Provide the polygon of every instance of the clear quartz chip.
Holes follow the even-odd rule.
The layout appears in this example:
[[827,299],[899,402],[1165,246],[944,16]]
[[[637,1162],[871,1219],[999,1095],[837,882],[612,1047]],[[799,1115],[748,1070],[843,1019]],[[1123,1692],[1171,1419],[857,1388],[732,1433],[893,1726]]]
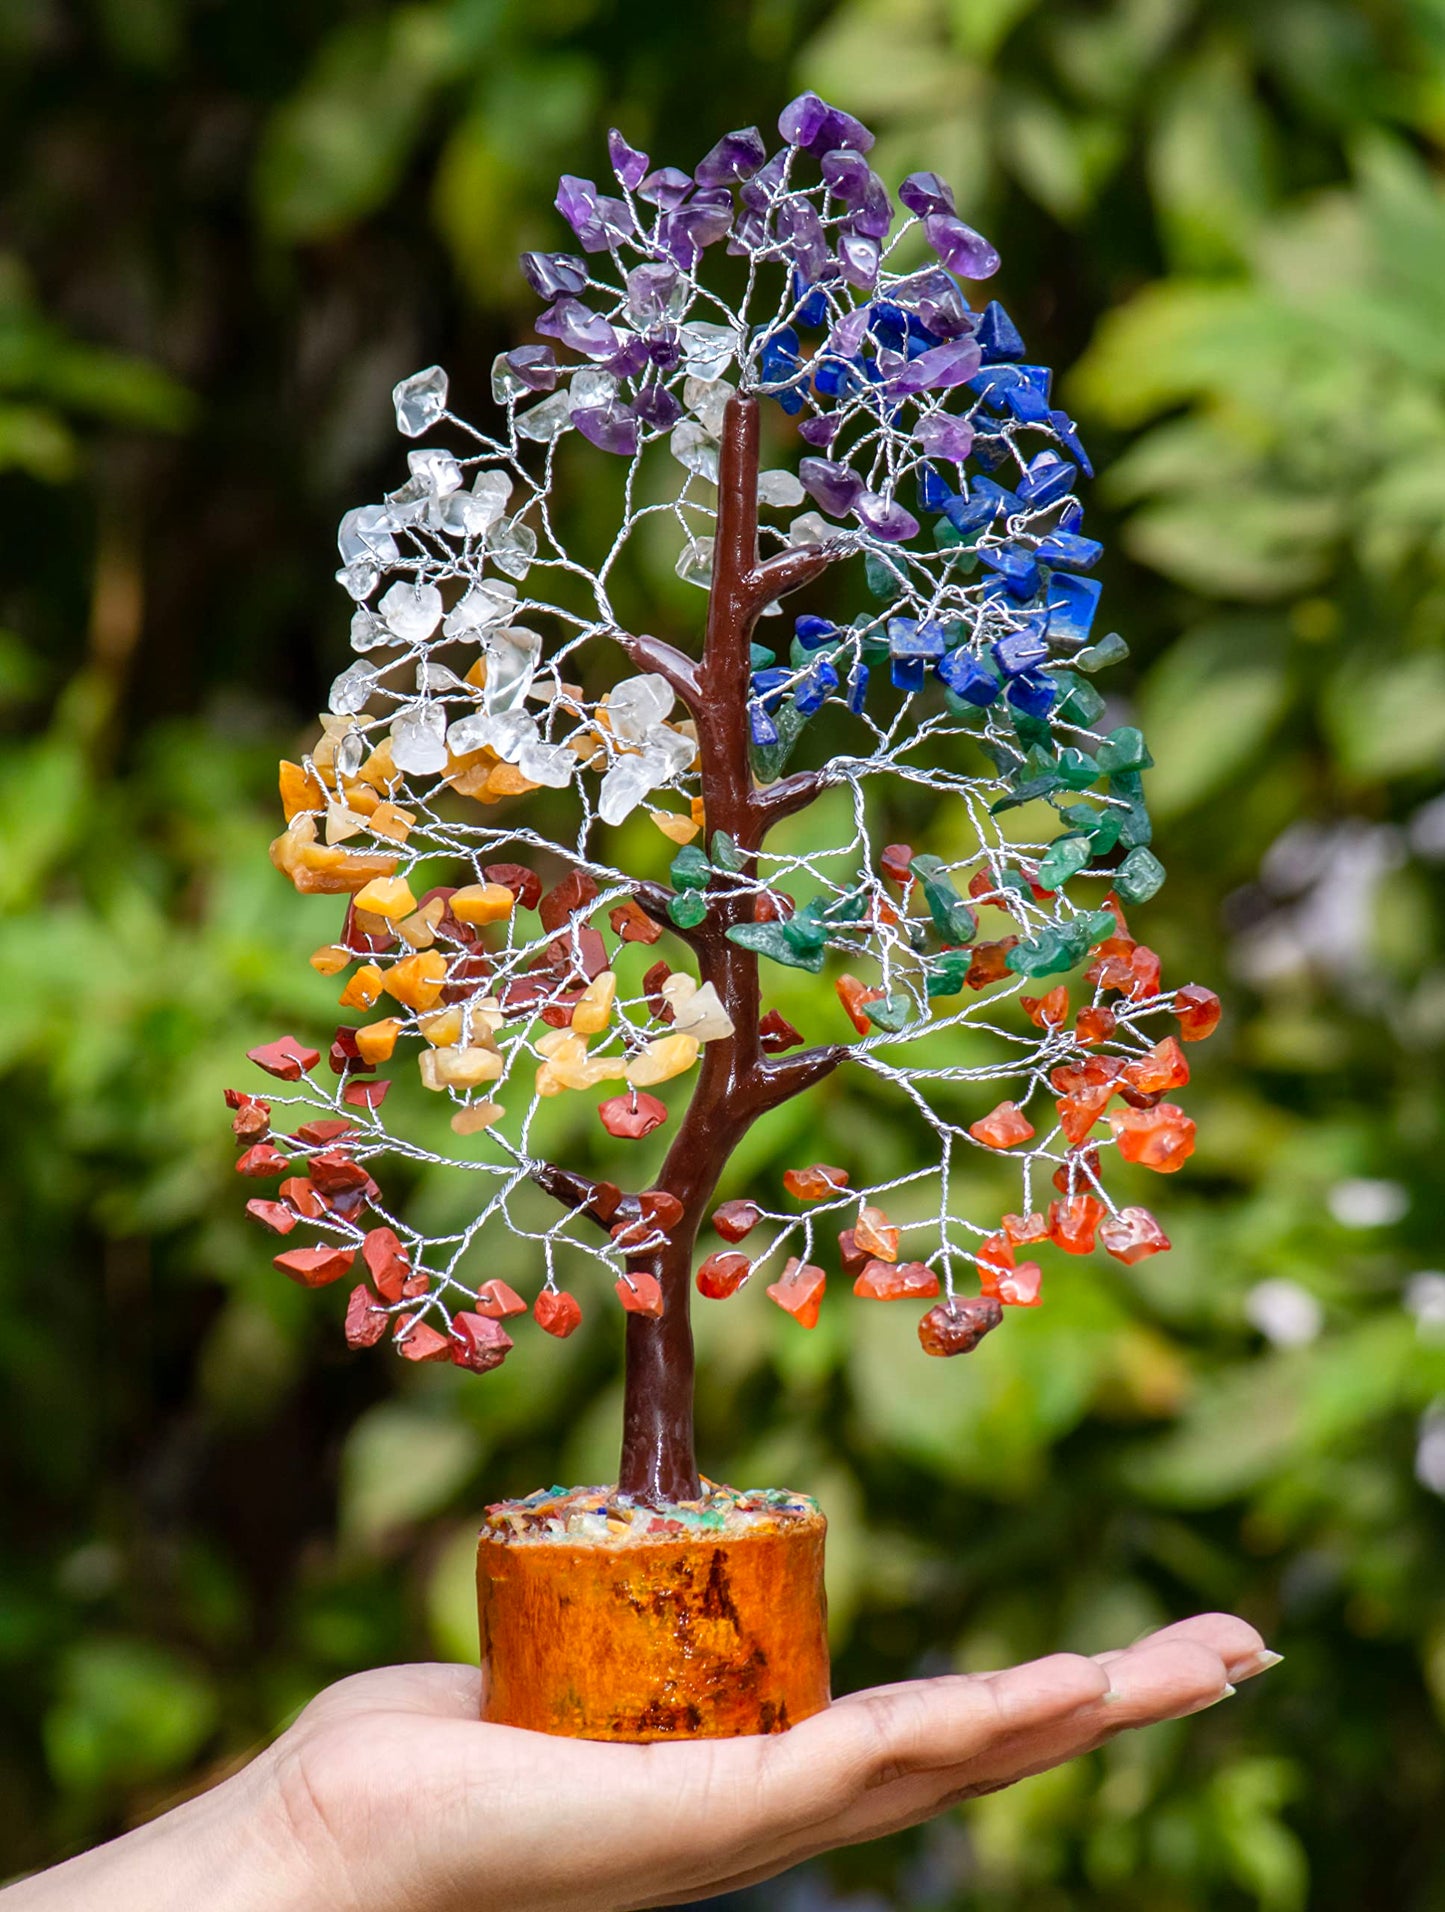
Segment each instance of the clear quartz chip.
[[352,616],[350,627],[350,640],[353,650],[362,653],[396,643],[397,639],[384,619],[363,606],[358,606]]
[[580,408],[607,404],[617,396],[618,380],[614,375],[596,366],[580,367],[575,373],[568,388],[569,407],[574,411]]
[[715,539],[711,537],[691,538],[684,547],[675,565],[676,575],[685,582],[697,585],[705,589],[711,586]]
[[392,533],[392,523],[387,505],[356,507],[344,514],[338,529],[338,550],[344,566],[362,563],[383,567],[398,561],[399,551]]
[[623,741],[641,741],[669,715],[675,704],[675,693],[664,677],[657,673],[647,673],[622,680],[608,693],[605,706],[609,726],[613,734]]
[[686,407],[700,422],[708,432],[716,436],[721,432],[727,402],[735,393],[735,388],[725,380],[706,380],[690,375],[684,380],[683,401]]
[[433,585],[399,580],[388,589],[379,602],[379,608],[392,632],[403,642],[414,643],[423,642],[431,636],[441,621],[444,607],[440,591]]
[[392,390],[398,432],[412,438],[419,437],[445,413],[448,390],[448,379],[444,369],[434,365],[400,381]]
[[424,657],[418,662],[416,670],[416,688],[419,695],[425,697],[430,694],[451,691],[460,691],[464,688],[461,681],[449,667],[433,659]]
[[446,637],[466,637],[486,631],[506,622],[516,613],[516,586],[509,582],[488,579],[472,584],[445,618],[442,629]]
[[438,449],[426,448],[408,452],[408,463],[413,482],[425,492],[438,497],[443,497],[460,489],[465,481],[461,466],[452,454]]
[[566,745],[530,742],[523,746],[518,755],[517,766],[523,776],[540,785],[560,789],[569,786],[577,766],[577,757]]
[[800,546],[824,542],[837,536],[837,527],[829,525],[817,512],[808,512],[793,520],[786,533],[786,540],[789,545]]
[[602,821],[610,825],[620,824],[636,809],[653,787],[638,756],[629,756],[616,761],[603,776],[598,795],[598,814]]
[[717,441],[696,419],[684,418],[673,428],[669,442],[672,454],[686,469],[715,484],[718,476],[719,462],[719,446]]
[[793,508],[803,503],[806,494],[800,480],[793,473],[783,470],[768,470],[759,475],[757,486],[757,497],[760,505],[781,508]]
[[519,436],[541,443],[549,443],[571,427],[571,418],[568,394],[564,391],[557,391],[516,416],[516,429]]
[[353,728],[337,743],[334,753],[334,765],[337,777],[348,780],[354,778],[361,766],[365,753],[365,744],[362,732]]
[[738,338],[731,327],[693,320],[679,328],[679,338],[687,370],[697,379],[710,381],[719,379],[733,360]]
[[501,524],[489,534],[487,545],[488,554],[497,568],[509,577],[520,580],[526,577],[536,552],[537,544],[536,534],[531,528],[514,518]]
[[354,715],[364,710],[376,687],[378,676],[377,667],[357,661],[350,666],[333,681],[327,703],[331,712],[338,715]]
[[406,774],[421,775],[434,774],[446,768],[447,756],[445,712],[441,706],[432,704],[415,704],[398,714],[391,727],[392,757],[397,769]]
[[370,597],[380,580],[381,573],[375,564],[361,561],[342,568],[335,573],[336,580],[353,599],[360,602]]

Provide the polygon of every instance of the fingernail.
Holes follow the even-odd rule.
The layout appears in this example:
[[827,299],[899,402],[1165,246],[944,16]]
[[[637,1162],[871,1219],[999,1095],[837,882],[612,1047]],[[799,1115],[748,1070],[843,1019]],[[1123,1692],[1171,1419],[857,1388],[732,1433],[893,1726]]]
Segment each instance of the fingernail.
[[1229,1669],[1230,1677],[1236,1681],[1251,1678],[1282,1662],[1284,1655],[1267,1648],[1260,1648],[1234,1664]]
[[1234,1696],[1237,1690],[1235,1686],[1227,1683],[1217,1695],[1203,1699],[1178,1717],[1186,1717],[1200,1711],[1206,1710],[1228,1698]]

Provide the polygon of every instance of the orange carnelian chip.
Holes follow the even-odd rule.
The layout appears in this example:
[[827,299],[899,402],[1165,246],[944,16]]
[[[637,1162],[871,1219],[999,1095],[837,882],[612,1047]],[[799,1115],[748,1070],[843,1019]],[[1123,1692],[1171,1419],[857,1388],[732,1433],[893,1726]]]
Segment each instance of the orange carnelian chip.
[[996,1297],[982,1295],[965,1299],[951,1297],[925,1313],[919,1320],[918,1337],[924,1352],[932,1356],[945,1357],[971,1351],[1001,1320],[1001,1307]]
[[1126,1207],[1107,1217],[1100,1223],[1098,1232],[1099,1240],[1110,1255],[1127,1264],[1132,1264],[1146,1257],[1170,1249],[1170,1241],[1150,1211],[1141,1207]]
[[1017,1104],[1011,1101],[1004,1101],[997,1105],[992,1111],[969,1126],[969,1134],[985,1146],[996,1149],[1005,1149],[1032,1138],[1037,1131]]
[[823,1269],[790,1256],[779,1281],[768,1286],[766,1293],[783,1310],[793,1315],[802,1327],[811,1329],[817,1325],[821,1303],[826,1287],[826,1276]]
[[718,1299],[727,1298],[734,1294],[752,1269],[748,1256],[732,1251],[722,1251],[708,1255],[698,1268],[695,1280],[699,1292],[709,1298]]
[[1077,1193],[1050,1204],[1048,1220],[1049,1237],[1055,1245],[1071,1254],[1088,1254],[1094,1249],[1096,1229],[1106,1212],[1104,1204],[1094,1196],[1084,1193]]
[[1012,1244],[1003,1232],[995,1232],[982,1241],[976,1259],[981,1272],[987,1277],[1013,1268],[1016,1260]]
[[1006,959],[1009,952],[1018,945],[1019,938],[1012,935],[996,941],[979,943],[974,946],[970,966],[965,977],[965,986],[975,991],[1011,976]]
[[445,981],[447,966],[446,959],[439,951],[431,950],[416,953],[397,962],[385,973],[384,986],[387,992],[406,1006],[418,1011],[431,1009],[439,1001]]
[[877,1207],[864,1205],[852,1231],[855,1249],[887,1263],[896,1262],[899,1248],[899,1229],[889,1222],[884,1212]]
[[310,965],[320,974],[329,976],[339,973],[347,967],[354,958],[352,952],[342,945],[334,944],[320,947],[309,958]]
[[1015,1246],[1042,1242],[1049,1239],[1047,1223],[1044,1216],[1036,1211],[1027,1215],[1005,1214],[1002,1218],[1002,1229],[1009,1242]]
[[845,1188],[849,1180],[849,1172],[843,1169],[825,1164],[815,1164],[806,1168],[785,1170],[782,1180],[785,1190],[799,1200],[811,1202],[823,1200]]
[[1109,1119],[1123,1159],[1165,1173],[1176,1172],[1194,1151],[1196,1125],[1177,1105],[1161,1103],[1150,1109],[1126,1109],[1110,1113]]
[[884,847],[880,856],[880,867],[884,875],[900,886],[905,888],[912,882],[911,863],[914,853],[910,845],[902,844],[891,844]]
[[854,1282],[853,1291],[856,1296],[882,1301],[936,1297],[941,1290],[937,1275],[923,1263],[913,1262],[894,1265],[883,1259],[871,1259]]
[[1156,1044],[1148,1054],[1129,1063],[1123,1070],[1122,1080],[1140,1094],[1155,1094],[1187,1085],[1190,1075],[1189,1066],[1175,1038],[1171,1036]]
[[762,1211],[756,1204],[744,1199],[733,1199],[720,1204],[711,1217],[713,1228],[726,1240],[733,1243],[741,1241],[761,1219]]
[[1176,990],[1174,998],[1174,1012],[1180,1021],[1180,1038],[1187,1042],[1203,1040],[1213,1033],[1219,1022],[1221,1014],[1220,998],[1211,990],[1198,984],[1187,984]]
[[1006,1306],[1032,1307],[1041,1305],[1041,1293],[1042,1271],[1038,1264],[1026,1262],[1018,1264],[1015,1269],[999,1278],[993,1292],[1000,1303]]
[[1100,1005],[1080,1010],[1076,1019],[1075,1028],[1076,1037],[1080,1044],[1091,1044],[1111,1039],[1117,1030],[1117,1019],[1115,1013],[1107,1007]]
[[850,974],[844,973],[835,981],[835,988],[841,1004],[855,1027],[860,1034],[868,1034],[873,1027],[863,1012],[863,1004],[883,999],[886,993],[883,989],[866,985]]
[[1057,1028],[1062,1026],[1069,1013],[1069,1001],[1067,988],[1061,983],[1049,991],[1041,999],[1020,995],[1019,1002],[1029,1019],[1039,1028]]

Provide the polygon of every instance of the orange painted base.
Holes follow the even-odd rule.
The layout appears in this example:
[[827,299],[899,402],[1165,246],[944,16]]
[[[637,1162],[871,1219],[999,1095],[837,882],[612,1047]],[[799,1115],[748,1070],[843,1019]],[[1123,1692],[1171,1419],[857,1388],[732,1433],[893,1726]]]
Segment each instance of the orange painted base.
[[724,1538],[702,1535],[664,1540],[628,1537],[620,1546],[565,1537],[510,1542],[485,1530],[478,1542],[478,1579],[484,1719],[556,1735],[614,1741],[725,1737],[779,1732],[828,1706],[830,1695],[823,1568],[825,1519],[816,1510],[766,1529]]

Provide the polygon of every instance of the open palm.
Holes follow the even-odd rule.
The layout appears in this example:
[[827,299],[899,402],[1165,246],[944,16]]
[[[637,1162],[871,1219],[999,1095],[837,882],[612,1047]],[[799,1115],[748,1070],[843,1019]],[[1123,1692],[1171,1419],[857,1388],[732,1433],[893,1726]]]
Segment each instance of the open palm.
[[686,1903],[762,1880],[821,1851],[881,1836],[1088,1751],[1122,1731],[1203,1709],[1276,1660],[1246,1623],[1222,1614],[1182,1621],[1126,1649],[1089,1658],[1063,1653],[1001,1672],[913,1681],[848,1696],[780,1737],[627,1746],[561,1739],[479,1722],[479,1672],[452,1665],[400,1666],[357,1675],[324,1691],[273,1746],[223,1784],[117,1841],[0,1893],[0,1912],[311,1912],[609,1912]]

